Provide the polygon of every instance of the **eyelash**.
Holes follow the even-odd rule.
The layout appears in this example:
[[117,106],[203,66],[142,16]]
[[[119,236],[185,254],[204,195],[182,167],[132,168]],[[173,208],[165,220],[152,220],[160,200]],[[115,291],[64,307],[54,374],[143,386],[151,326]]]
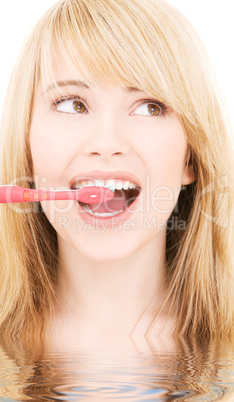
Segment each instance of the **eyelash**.
[[87,99],[85,98],[81,98],[80,96],[74,95],[70,95],[68,96],[64,96],[60,98],[53,101],[52,104],[52,108],[53,110],[60,104],[65,101],[74,100],[74,101],[77,100],[83,102],[85,104],[87,104]]
[[[87,99],[76,95],[70,95],[68,96],[64,96],[60,98],[53,101],[51,107],[52,111],[56,110],[56,106],[57,106],[63,102],[67,101],[72,100],[76,101],[77,100],[83,103],[86,108],[87,103]],[[153,99],[145,99],[141,101],[140,102],[137,107],[141,106],[145,104],[154,104],[160,107],[161,111],[161,112],[159,115],[155,116],[147,116],[150,117],[156,117],[158,118],[163,117],[167,114],[168,110],[168,108],[164,103],[157,101]]]

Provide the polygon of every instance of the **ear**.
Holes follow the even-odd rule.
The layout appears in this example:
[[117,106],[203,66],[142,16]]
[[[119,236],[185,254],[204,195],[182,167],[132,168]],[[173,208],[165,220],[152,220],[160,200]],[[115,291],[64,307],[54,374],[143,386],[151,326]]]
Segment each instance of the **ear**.
[[196,179],[196,177],[194,173],[193,166],[191,165],[189,165],[185,167],[185,170],[183,176],[182,185],[188,185],[195,181]]
[[182,181],[182,185],[188,185],[195,181],[197,177],[196,177],[193,166],[192,162],[190,158],[191,153],[190,150],[186,159],[185,167],[183,176]]

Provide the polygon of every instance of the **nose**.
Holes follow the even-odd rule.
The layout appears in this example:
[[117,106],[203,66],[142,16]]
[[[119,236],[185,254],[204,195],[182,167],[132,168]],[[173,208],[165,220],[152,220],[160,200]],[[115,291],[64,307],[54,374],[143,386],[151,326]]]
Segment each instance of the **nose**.
[[129,151],[130,148],[128,140],[126,137],[126,126],[125,129],[122,123],[115,118],[110,117],[105,115],[93,124],[83,148],[84,154],[89,156],[92,155],[99,155],[105,158],[108,158],[115,155],[126,155]]

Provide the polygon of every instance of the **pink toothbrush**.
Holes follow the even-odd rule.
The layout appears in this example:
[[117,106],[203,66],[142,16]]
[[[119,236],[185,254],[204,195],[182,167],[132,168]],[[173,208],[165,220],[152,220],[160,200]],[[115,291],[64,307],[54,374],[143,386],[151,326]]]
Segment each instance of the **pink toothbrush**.
[[70,189],[59,191],[61,190],[38,190],[26,188],[14,185],[7,185],[3,186],[0,186],[0,203],[11,203],[32,202],[50,200],[75,200],[80,201],[84,203],[88,203],[93,204],[102,203],[110,201],[114,196],[114,192],[108,188],[104,187],[98,187],[92,186],[84,187],[78,190],[70,190]]

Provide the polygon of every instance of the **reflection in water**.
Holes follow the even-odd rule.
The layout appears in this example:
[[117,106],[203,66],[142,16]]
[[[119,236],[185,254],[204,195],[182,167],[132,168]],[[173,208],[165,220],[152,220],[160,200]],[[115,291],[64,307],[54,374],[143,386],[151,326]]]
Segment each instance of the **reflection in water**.
[[21,344],[3,341],[0,348],[0,401],[25,401],[29,400],[34,401],[115,401],[119,400],[134,401],[214,401],[219,400],[234,401],[234,345],[229,342],[212,343],[204,345],[193,344],[180,341],[175,351],[156,351],[151,343],[148,350],[139,348],[135,345],[136,352],[116,349],[106,351],[102,350],[72,351],[46,351],[42,348],[33,347],[26,350]]

